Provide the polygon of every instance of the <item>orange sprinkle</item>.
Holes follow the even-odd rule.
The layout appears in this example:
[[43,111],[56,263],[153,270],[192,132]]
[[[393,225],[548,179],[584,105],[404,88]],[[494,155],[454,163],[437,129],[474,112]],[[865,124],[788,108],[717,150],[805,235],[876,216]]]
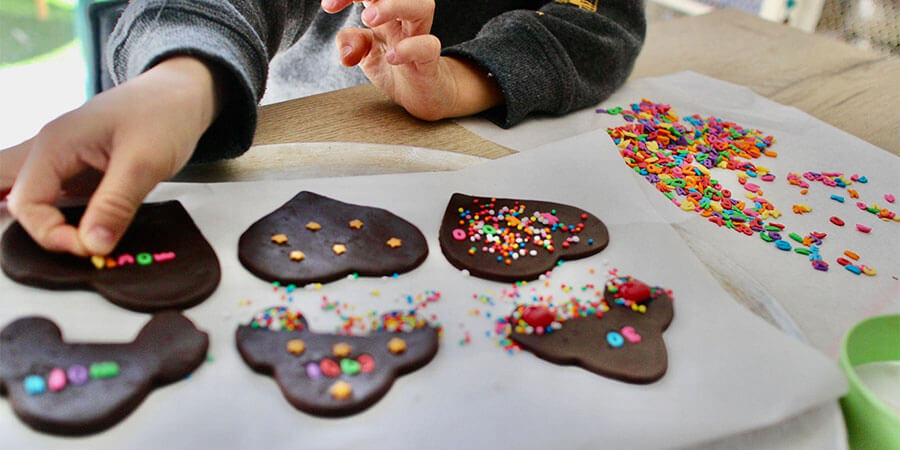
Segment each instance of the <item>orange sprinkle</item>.
[[849,193],[851,198],[859,198],[859,197],[858,193],[854,190],[850,189],[848,189],[848,193]]
[[803,195],[806,195],[808,192],[807,188],[802,190],[799,192]]
[[847,250],[843,252],[846,256],[854,260],[859,260],[859,255],[851,251]]
[[762,153],[766,156],[773,157],[777,157],[777,152],[769,150],[766,151]]

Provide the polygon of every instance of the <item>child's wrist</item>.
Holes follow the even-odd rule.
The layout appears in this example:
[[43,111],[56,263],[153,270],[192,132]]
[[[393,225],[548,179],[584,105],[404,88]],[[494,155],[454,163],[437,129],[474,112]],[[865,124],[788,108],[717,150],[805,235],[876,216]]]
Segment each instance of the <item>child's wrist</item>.
[[452,57],[441,57],[446,59],[452,72],[456,84],[457,96],[454,109],[446,117],[458,117],[472,115],[500,105],[504,100],[499,86],[494,77],[481,67],[469,61]]
[[154,66],[147,74],[152,74],[163,79],[175,89],[178,94],[186,96],[195,100],[200,109],[199,113],[200,123],[204,131],[216,118],[226,102],[228,90],[226,82],[227,78],[221,68],[193,57],[185,56],[176,56],[167,59]]

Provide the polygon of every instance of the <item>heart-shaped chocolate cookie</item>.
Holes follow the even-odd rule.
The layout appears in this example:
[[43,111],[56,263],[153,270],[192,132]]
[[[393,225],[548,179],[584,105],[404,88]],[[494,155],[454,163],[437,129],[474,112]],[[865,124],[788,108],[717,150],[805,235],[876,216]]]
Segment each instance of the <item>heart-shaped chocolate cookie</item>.
[[[168,309],[182,309],[196,305],[212,294],[220,280],[220,266],[215,253],[180,202],[168,201],[161,203],[149,203],[141,206],[128,230],[110,255],[103,257],[82,258],[67,254],[48,252],[35,242],[18,222],[13,223],[4,233],[0,242],[0,264],[4,273],[16,282],[51,289],[89,289],[95,291],[116,305],[136,311],[150,312]],[[84,212],[84,207],[61,208],[68,224],[78,224]]]

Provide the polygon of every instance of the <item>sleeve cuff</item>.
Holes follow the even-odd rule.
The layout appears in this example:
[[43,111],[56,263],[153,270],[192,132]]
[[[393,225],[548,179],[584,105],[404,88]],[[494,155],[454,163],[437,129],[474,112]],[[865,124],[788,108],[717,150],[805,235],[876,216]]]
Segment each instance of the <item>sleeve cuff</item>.
[[484,26],[491,29],[490,34],[482,32],[476,38],[442,50],[442,55],[467,59],[481,66],[498,81],[505,104],[482,113],[485,117],[503,128],[508,128],[523,120],[530,112],[535,111],[561,114],[570,110],[572,86],[568,86],[571,82],[565,74],[572,74],[577,71],[571,63],[559,55],[566,55],[566,50],[561,46],[551,33],[538,22],[533,11],[518,10],[502,15]]
[[239,156],[249,148],[252,142],[257,120],[257,103],[263,95],[267,73],[266,54],[261,42],[255,42],[239,31],[227,25],[211,11],[179,1],[158,2],[150,1],[126,11],[109,40],[110,72],[117,84],[142,73],[169,57],[180,55],[193,56],[222,69],[230,89],[229,101],[199,141],[191,159],[192,163],[211,161]]

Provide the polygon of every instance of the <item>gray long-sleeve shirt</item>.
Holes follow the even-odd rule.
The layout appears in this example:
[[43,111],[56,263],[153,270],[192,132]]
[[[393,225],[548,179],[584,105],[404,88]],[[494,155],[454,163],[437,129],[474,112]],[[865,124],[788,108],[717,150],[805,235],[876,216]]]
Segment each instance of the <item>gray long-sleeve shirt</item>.
[[[279,92],[270,92],[268,97],[285,98],[361,84],[367,80],[358,68],[349,69],[341,67],[333,39],[342,27],[361,26],[359,2],[334,15],[323,12],[318,0],[140,0],[128,7],[110,37],[108,51],[113,79],[118,83],[137,75],[172,55],[193,55],[225,69],[234,86],[229,103],[201,139],[192,160],[198,162],[238,156],[250,147],[257,120],[256,106],[266,92],[267,79]],[[640,50],[646,29],[642,0],[436,0],[433,33],[442,41],[442,55],[467,59],[484,68],[498,82],[505,102],[484,115],[502,127],[513,126],[531,113],[561,114],[601,102],[625,81]]]

